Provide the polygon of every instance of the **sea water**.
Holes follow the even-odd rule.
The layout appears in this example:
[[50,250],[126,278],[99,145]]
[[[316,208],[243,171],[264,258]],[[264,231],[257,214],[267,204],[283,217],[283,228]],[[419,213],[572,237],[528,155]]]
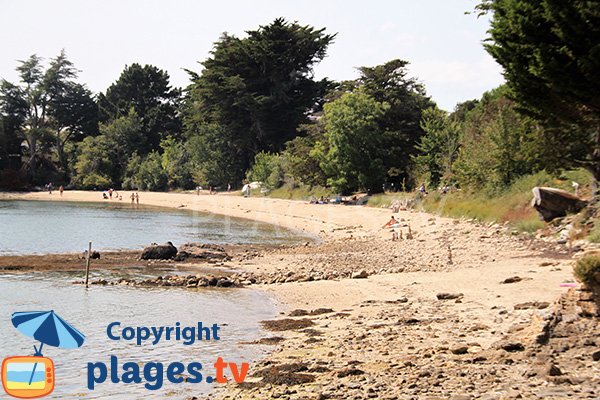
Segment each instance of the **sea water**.
[[133,206],[125,202],[86,203],[31,201],[0,201],[0,255],[37,254],[76,252],[87,250],[88,242],[92,241],[95,250],[141,249],[151,243],[163,243],[169,240],[177,246],[187,242],[195,242],[225,244],[289,244],[308,239],[298,233],[277,226],[244,219],[234,218],[213,214],[153,207]]

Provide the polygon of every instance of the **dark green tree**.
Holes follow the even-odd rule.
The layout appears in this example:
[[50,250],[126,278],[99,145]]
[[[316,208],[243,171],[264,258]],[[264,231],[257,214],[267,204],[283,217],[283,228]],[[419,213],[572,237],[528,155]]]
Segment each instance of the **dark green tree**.
[[540,153],[539,158],[545,159],[547,168],[565,168],[582,165],[592,173],[597,182],[600,178],[600,73],[600,3],[596,0],[574,0],[570,1],[550,0],[488,0],[479,5],[479,10],[492,12],[491,30],[485,48],[504,69],[504,75],[513,97],[525,111],[543,124],[547,152]]
[[181,99],[181,90],[170,86],[168,73],[152,65],[140,65],[136,63],[126,67],[117,81],[110,86],[105,93],[98,96],[98,101],[101,121],[105,123],[127,115],[132,108],[139,118],[144,139],[136,149],[140,155],[144,155],[154,149],[158,151],[161,140],[169,136],[180,138],[182,126],[178,110]]
[[389,106],[378,122],[384,133],[382,141],[382,146],[387,149],[387,154],[383,159],[385,167],[388,172],[387,182],[394,183],[399,187],[401,183],[410,181],[411,157],[417,153],[416,146],[424,132],[420,124],[424,110],[434,105],[426,95],[424,87],[414,78],[408,77],[407,61],[396,59],[374,67],[359,67],[360,76],[355,82],[348,82],[340,88],[345,91],[359,88],[378,102],[387,103]]
[[297,127],[306,120],[307,111],[313,108],[321,100],[327,85],[326,81],[316,82],[312,75],[312,67],[325,57],[327,46],[334,40],[334,35],[325,34],[324,30],[287,22],[279,17],[269,25],[247,32],[247,37],[241,39],[225,33],[215,45],[210,58],[203,62],[204,69],[200,75],[192,73],[193,84],[189,87],[191,114],[199,114],[199,120],[206,124],[216,124],[220,129],[199,130],[190,134],[209,134],[226,135],[219,138],[204,138],[203,142],[226,146],[216,151],[233,154],[239,161],[239,166],[232,173],[234,180],[240,180],[258,152],[263,151],[277,152],[283,149],[284,143],[298,135]]
[[17,85],[3,80],[0,86],[0,108],[5,124],[5,129],[12,134],[16,133],[26,141],[28,150],[28,161],[26,166],[32,180],[36,180],[38,165],[49,165],[51,156],[55,151],[59,159],[59,169],[67,170],[64,154],[64,147],[67,142],[74,139],[80,140],[83,134],[94,134],[97,130],[96,108],[90,92],[83,86],[74,81],[77,76],[77,72],[63,50],[59,55],[50,61],[49,66],[45,71],[40,57],[33,55],[27,60],[19,62],[17,69],[21,83]]

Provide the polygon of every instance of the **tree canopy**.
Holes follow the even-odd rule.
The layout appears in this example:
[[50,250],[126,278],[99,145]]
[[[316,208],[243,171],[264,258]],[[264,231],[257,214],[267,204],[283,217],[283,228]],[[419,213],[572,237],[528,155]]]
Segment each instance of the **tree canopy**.
[[247,32],[247,37],[239,38],[225,33],[215,45],[210,57],[202,63],[204,68],[200,75],[192,73],[193,83],[189,90],[188,106],[192,108],[193,118],[199,118],[200,124],[217,124],[221,129],[199,129],[196,123],[192,135],[220,135],[219,139],[206,137],[202,141],[229,148],[224,150],[239,160],[239,166],[227,165],[236,169],[231,177],[241,178],[254,159],[254,155],[262,151],[281,151],[285,143],[298,135],[297,127],[306,120],[306,116],[324,94],[327,82],[313,80],[312,67],[324,58],[328,47],[335,35],[326,34],[323,30],[288,22],[279,17],[268,25]]
[[560,145],[547,155],[553,163],[560,163],[561,167],[583,166],[592,172],[596,180],[600,179],[600,77],[598,73],[600,69],[600,8],[597,1],[575,0],[566,2],[557,0],[488,0],[479,5],[479,10],[492,12],[490,36],[485,45],[486,49],[504,69],[504,74],[512,96],[526,112],[544,125],[547,143]]
[[181,131],[181,122],[178,109],[181,98],[181,91],[170,86],[168,73],[154,66],[134,63],[123,70],[119,79],[108,88],[104,94],[100,94],[98,98],[101,120],[107,122],[129,114],[132,108],[139,118],[144,139],[137,150],[140,154],[145,154],[152,150],[157,148],[162,140],[169,136],[179,136]]

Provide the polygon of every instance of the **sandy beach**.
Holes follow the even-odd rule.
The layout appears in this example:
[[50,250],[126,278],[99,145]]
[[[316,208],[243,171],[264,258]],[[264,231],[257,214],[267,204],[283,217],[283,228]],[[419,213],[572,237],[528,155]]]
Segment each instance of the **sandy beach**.
[[[273,344],[273,353],[258,365],[253,365],[244,385],[231,384],[214,395],[224,398],[354,399],[521,398],[598,398],[600,394],[600,338],[600,324],[589,292],[581,291],[572,275],[572,255],[567,247],[549,241],[543,242],[513,232],[508,226],[455,220],[415,211],[401,211],[394,216],[401,222],[402,240],[391,241],[391,232],[380,227],[389,220],[392,211],[359,206],[319,205],[260,197],[243,198],[237,194],[141,193],[140,204],[214,213],[265,222],[315,235],[320,240],[293,247],[266,249],[236,256],[226,265],[257,282],[250,287],[270,292],[278,299],[285,314],[280,322],[267,324],[274,334],[264,341]],[[100,192],[66,191],[61,199],[58,193],[0,193],[0,199],[74,201],[103,201]],[[122,192],[124,204],[131,192]]]

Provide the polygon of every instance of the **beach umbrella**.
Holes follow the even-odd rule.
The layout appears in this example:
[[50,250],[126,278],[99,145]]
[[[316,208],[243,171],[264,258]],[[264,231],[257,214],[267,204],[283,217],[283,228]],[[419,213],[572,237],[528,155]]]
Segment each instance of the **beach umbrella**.
[[[77,348],[83,345],[85,336],[51,310],[52,311],[19,312],[13,313],[11,319],[14,326],[22,333],[37,340],[41,343],[39,349],[34,344],[35,356],[42,356],[42,349],[44,344],[55,347],[64,348]],[[30,385],[36,369],[37,364],[35,362],[30,379]]]

